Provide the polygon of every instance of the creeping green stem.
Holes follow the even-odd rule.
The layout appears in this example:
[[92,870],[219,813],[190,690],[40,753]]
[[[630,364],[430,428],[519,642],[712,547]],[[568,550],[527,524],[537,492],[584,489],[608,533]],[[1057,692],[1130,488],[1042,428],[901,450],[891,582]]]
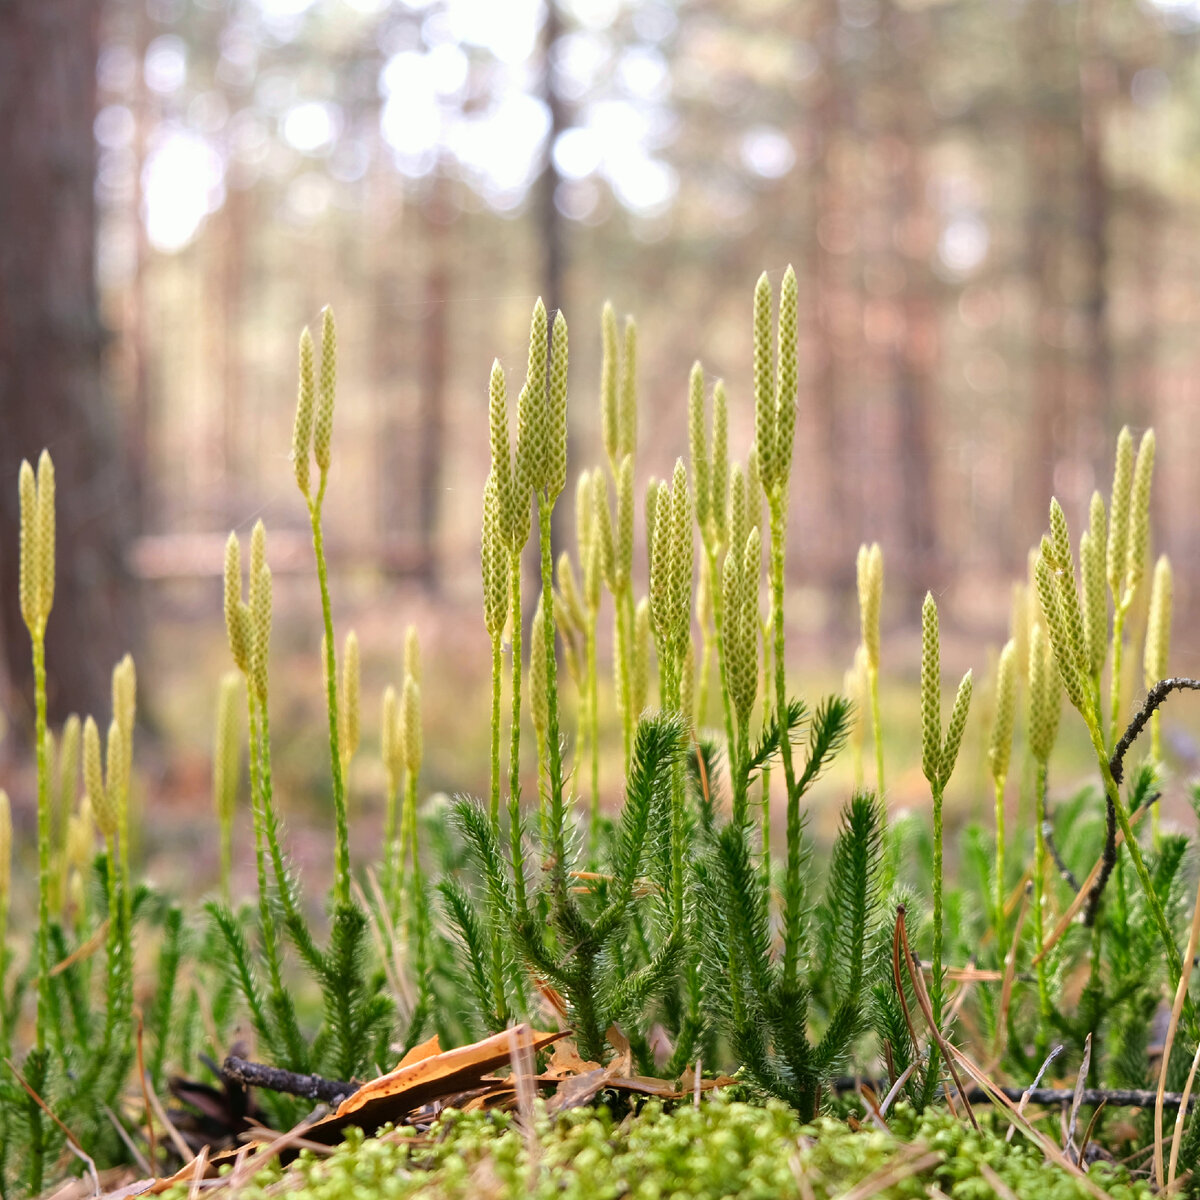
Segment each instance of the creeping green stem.
[[336,905],[350,905],[350,867],[348,825],[338,727],[337,670],[326,559],[324,551],[321,513],[327,482],[327,471],[322,471],[317,498],[308,505],[320,589],[325,642],[325,666],[332,786],[335,814],[336,836],[334,893]]

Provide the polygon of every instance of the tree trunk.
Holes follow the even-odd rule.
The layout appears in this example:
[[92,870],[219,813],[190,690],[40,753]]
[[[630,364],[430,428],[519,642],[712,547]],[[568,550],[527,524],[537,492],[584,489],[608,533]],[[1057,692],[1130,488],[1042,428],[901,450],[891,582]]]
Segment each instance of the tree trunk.
[[[1078,466],[1090,465],[1095,480],[1102,479],[1110,441],[1115,433],[1113,359],[1109,322],[1110,215],[1112,208],[1112,191],[1104,150],[1105,125],[1116,85],[1114,64],[1105,44],[1104,7],[1098,0],[1080,0],[1078,19],[1078,96],[1080,153],[1077,184],[1083,282],[1080,302],[1084,342],[1074,454]],[[1079,505],[1087,501],[1083,494],[1071,498]]]
[[57,481],[57,589],[47,635],[50,710],[55,720],[74,710],[108,717],[109,669],[129,645],[134,622],[132,588],[123,553],[130,531],[128,490],[123,478],[112,409],[101,383],[102,330],[94,275],[95,221],[93,190],[99,3],[95,0],[10,0],[0,6],[0,227],[0,620],[12,711],[19,727],[29,729],[32,691],[29,641],[18,607],[18,464],[23,457],[34,460],[45,446],[55,459]]
[[1030,97],[1024,134],[1028,205],[1026,221],[1025,280],[1029,290],[1031,408],[1025,457],[1028,485],[1017,539],[1009,550],[1013,556],[1044,528],[1049,500],[1054,491],[1055,466],[1064,454],[1066,423],[1062,418],[1065,405],[1064,332],[1062,285],[1062,245],[1066,232],[1062,220],[1062,160],[1066,145],[1064,130],[1066,100],[1055,76],[1064,47],[1056,34],[1055,6],[1048,0],[1032,0],[1025,24]]

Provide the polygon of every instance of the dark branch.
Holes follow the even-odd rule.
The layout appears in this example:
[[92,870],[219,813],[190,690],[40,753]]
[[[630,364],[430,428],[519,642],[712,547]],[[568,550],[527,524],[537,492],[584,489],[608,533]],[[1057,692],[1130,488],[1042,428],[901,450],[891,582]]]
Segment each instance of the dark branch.
[[[1103,1102],[1112,1107],[1133,1107],[1150,1109],[1154,1107],[1157,1093],[1152,1090],[1120,1089],[1084,1089],[1080,1094],[1080,1104],[1097,1105]],[[1074,1088],[1034,1088],[1028,1090],[1027,1102],[1040,1105],[1073,1104],[1076,1094]],[[866,1083],[878,1092],[886,1093],[890,1086],[888,1080],[863,1080],[845,1076],[834,1080],[834,1090],[840,1094],[855,1092],[860,1083]],[[1015,1103],[1026,1097],[1026,1088],[994,1085],[996,1090]],[[968,1089],[967,1098],[972,1104],[990,1102],[991,1096],[983,1088]],[[1182,1099],[1182,1093],[1163,1093],[1163,1104],[1166,1109],[1178,1109]],[[1195,1106],[1197,1095],[1189,1096],[1189,1110]]]
[[1103,892],[1117,862],[1117,846],[1116,842],[1117,830],[1116,811],[1112,799],[1106,794],[1106,828],[1101,870],[1088,895],[1084,912],[1084,923],[1088,928],[1093,927]]
[[314,1074],[301,1074],[255,1062],[231,1055],[227,1057],[221,1069],[222,1078],[248,1086],[255,1086],[312,1100],[319,1100],[335,1105],[358,1090],[358,1084],[328,1079]]
[[1080,886],[1073,873],[1065,863],[1055,841],[1052,821],[1048,810],[1044,809],[1046,816],[1042,826],[1043,842],[1061,876],[1074,893],[1078,894]]
[[1186,677],[1171,677],[1159,681],[1148,692],[1142,706],[1132,719],[1115,748],[1109,762],[1109,769],[1115,781],[1120,785],[1123,777],[1123,760],[1126,753],[1144,728],[1151,716],[1171,692],[1177,690],[1200,690],[1200,680]]

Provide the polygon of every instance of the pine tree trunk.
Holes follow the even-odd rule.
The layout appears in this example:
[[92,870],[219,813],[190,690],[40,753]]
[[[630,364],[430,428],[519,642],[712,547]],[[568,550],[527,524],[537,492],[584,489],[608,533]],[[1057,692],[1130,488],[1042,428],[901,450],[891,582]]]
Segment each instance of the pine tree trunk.
[[92,711],[107,719],[110,666],[131,646],[133,588],[123,557],[131,525],[112,408],[101,382],[101,355],[105,337],[99,314],[95,279],[94,126],[100,3],[95,0],[12,0],[0,5],[0,293],[0,620],[11,710],[19,728],[32,728],[30,643],[18,609],[18,466],[23,457],[34,461],[44,446],[54,457],[58,484],[56,597],[47,635],[50,710],[56,721],[69,711]]

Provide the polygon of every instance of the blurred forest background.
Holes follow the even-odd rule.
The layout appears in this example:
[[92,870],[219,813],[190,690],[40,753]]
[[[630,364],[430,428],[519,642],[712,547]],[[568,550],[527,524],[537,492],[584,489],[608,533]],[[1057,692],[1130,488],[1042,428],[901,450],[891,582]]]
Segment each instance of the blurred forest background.
[[640,322],[641,475],[665,473],[686,447],[686,375],[694,357],[731,386],[731,450],[743,456],[752,432],[750,317],[754,278],[794,263],[802,281],[801,384],[790,550],[792,621],[815,679],[836,685],[858,638],[853,567],[859,541],[880,540],[886,558],[885,669],[915,680],[919,597],[934,589],[951,641],[947,664],[985,668],[983,645],[1003,640],[1011,593],[1056,492],[1078,531],[1093,486],[1107,487],[1119,425],[1158,428],[1156,549],[1171,553],[1177,578],[1174,670],[1200,675],[1200,469],[1200,2],[1168,0],[9,0],[0,11],[0,565],[10,752],[29,722],[28,642],[16,611],[16,464],[48,445],[59,468],[60,590],[49,632],[52,713],[106,711],[109,667],[132,646],[164,789],[203,795],[212,706],[225,656],[219,584],[224,536],[264,517],[281,606],[276,729],[296,735],[301,711],[317,718],[293,749],[295,771],[321,770],[316,604],[305,513],[288,465],[298,331],[328,302],[338,314],[341,375],[327,522],[337,627],[357,626],[366,652],[365,703],[398,674],[404,626],[415,620],[426,645],[429,770],[436,785],[478,790],[486,774],[487,646],[478,600],[478,511],[487,462],[486,386],[493,355],[522,378],[528,313],[539,293],[571,321],[574,469],[598,462],[599,309],[606,298]]

